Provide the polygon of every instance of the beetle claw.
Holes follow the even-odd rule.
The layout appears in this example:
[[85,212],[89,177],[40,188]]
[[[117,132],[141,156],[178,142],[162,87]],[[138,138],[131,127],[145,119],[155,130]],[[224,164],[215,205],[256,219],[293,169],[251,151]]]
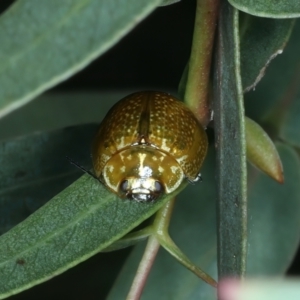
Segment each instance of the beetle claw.
[[198,182],[202,182],[203,180],[202,175],[201,177],[201,173],[199,173],[196,177],[195,179],[191,179],[187,177],[188,182],[193,185]]

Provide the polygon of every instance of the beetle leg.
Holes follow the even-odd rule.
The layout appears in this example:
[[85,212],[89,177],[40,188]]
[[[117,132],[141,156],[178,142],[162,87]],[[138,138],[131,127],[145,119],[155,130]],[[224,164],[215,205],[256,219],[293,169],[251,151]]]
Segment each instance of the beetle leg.
[[187,177],[186,177],[189,183],[193,185],[199,181],[200,182],[204,181],[203,180],[201,174],[202,173],[198,173],[198,174],[195,179],[191,179]]

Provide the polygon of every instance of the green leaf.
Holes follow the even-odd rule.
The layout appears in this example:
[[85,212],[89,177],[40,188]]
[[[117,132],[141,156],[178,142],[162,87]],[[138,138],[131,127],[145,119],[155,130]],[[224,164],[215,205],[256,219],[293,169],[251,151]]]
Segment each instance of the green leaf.
[[165,6],[173,4],[182,1],[180,0],[162,0],[162,4],[161,2],[160,6]]
[[54,196],[65,188],[81,175],[82,171],[71,165],[66,159],[66,155],[70,156],[88,168],[91,167],[90,150],[92,139],[98,126],[94,124],[67,128],[55,131],[43,133],[38,133],[11,140],[0,142],[0,162],[1,166],[0,181],[0,188],[1,192],[0,203],[0,233],[2,234],[23,220]]
[[184,99],[185,92],[186,88],[187,78],[188,80],[189,65],[189,61],[188,61],[185,67],[180,80],[178,88],[178,92],[180,99]]
[[300,33],[300,22],[296,22],[288,43],[282,54],[278,56],[268,67],[266,75],[254,91],[245,94],[245,103],[247,115],[253,119],[258,120],[262,123],[267,121],[269,124],[274,125],[276,129],[280,128],[282,120],[279,116],[291,109],[291,104],[296,101],[295,97],[297,94],[300,86],[299,83],[299,74],[300,70],[297,58],[300,52],[300,41],[299,37]]
[[257,16],[261,17],[278,18],[293,18],[300,17],[300,2],[297,0],[276,0],[278,1],[270,0],[228,0],[234,7],[244,12]]
[[263,77],[270,62],[279,54],[281,54],[286,45],[292,31],[294,24],[294,20],[278,20],[256,17],[249,15],[241,14],[241,28],[240,32],[241,44],[241,65],[243,88],[246,92],[252,89],[254,89],[257,84]]
[[[88,175],[85,175],[78,180],[21,223],[0,237],[0,298],[4,298],[51,278],[56,275],[77,264],[103,249],[124,235],[158,210],[173,194],[167,196],[155,203],[143,204],[119,199],[96,180]],[[5,214],[8,212],[14,214],[19,208],[23,209],[27,202],[34,201],[39,206],[52,195],[60,190],[74,178],[74,173],[80,172],[65,159],[65,155],[74,155],[73,159],[85,157],[82,162],[90,161],[90,137],[94,135],[95,127],[90,125],[48,133],[38,134],[3,143],[1,151],[2,174],[1,187],[5,193],[3,199],[12,201],[3,201],[1,213]],[[29,214],[21,213],[23,219]],[[13,225],[10,217],[8,225]],[[8,207],[2,208],[7,203]],[[78,148],[77,142],[81,144]]]
[[[250,276],[267,275],[279,276],[287,270],[298,247],[300,232],[300,204],[299,200],[300,194],[300,162],[296,153],[291,147],[280,144],[278,150],[281,157],[285,171],[286,180],[285,184],[280,185],[250,166],[250,170],[248,178],[249,188],[249,214],[247,272]],[[210,148],[202,169],[203,183],[188,187],[178,197],[171,223],[170,232],[172,237],[181,250],[185,252],[189,258],[210,275],[216,279],[217,273],[216,212],[215,155],[213,147]],[[148,278],[142,300],[163,299],[216,300],[216,292],[212,287],[203,282],[177,262],[163,249],[161,249]],[[108,298],[109,300],[120,299],[125,299],[144,249],[144,243],[134,249],[124,266]]]
[[18,1],[0,17],[0,38],[1,42],[0,53],[1,66],[0,71],[0,117],[23,105],[47,89],[68,78],[83,68],[93,60],[110,48],[160,4],[162,0],[80,0],[66,1],[54,0],[50,1],[29,0],[25,1]]
[[246,117],[245,120],[246,140],[247,156],[248,161],[275,180],[280,183],[284,183],[284,178],[282,164],[276,148],[273,142],[264,130],[257,123],[250,119]]
[[247,191],[246,180],[247,176],[245,134],[244,115],[243,97],[240,74],[239,39],[239,34],[238,11],[225,1],[221,1],[220,11],[216,61],[216,67],[214,83],[214,120],[217,167],[216,174],[218,196],[218,257],[219,279],[224,277],[233,276],[243,276],[246,270],[247,240]]
[[[115,91],[83,92],[76,91],[76,92],[47,93],[40,96],[36,99],[38,101],[32,101],[19,109],[14,111],[0,120],[0,140],[11,139],[11,138],[30,134],[33,132],[43,132],[81,124],[94,123],[99,124],[109,110],[117,101],[134,92],[134,90],[117,90]],[[49,117],[50,116],[55,116],[55,118]]]
[[300,128],[300,117],[299,119],[300,113],[300,89],[298,86],[298,90],[295,97],[292,98],[289,104],[289,106],[284,116],[280,127],[279,136],[285,141],[299,148],[300,148],[300,136],[299,132]]
[[251,276],[258,275],[276,275],[285,272],[292,260],[299,245],[300,229],[300,189],[299,185],[300,179],[300,163],[298,155],[294,149],[284,144],[277,144],[277,148],[282,161],[285,174],[285,183],[281,186],[252,167],[248,180],[249,192],[249,232],[248,237],[249,249],[249,253],[247,265],[247,274]]
[[21,223],[5,234],[0,237],[0,299],[21,291],[51,278],[95,254],[123,236],[155,212],[175,194],[169,195],[154,203],[143,204],[119,199],[96,180],[88,175],[84,175],[78,180]]

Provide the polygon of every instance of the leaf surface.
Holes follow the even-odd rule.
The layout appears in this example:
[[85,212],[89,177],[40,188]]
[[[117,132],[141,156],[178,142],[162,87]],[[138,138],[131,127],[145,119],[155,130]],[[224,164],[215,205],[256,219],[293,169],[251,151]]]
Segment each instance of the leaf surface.
[[154,204],[144,204],[121,200],[107,190],[97,181],[87,174],[78,180],[21,223],[0,237],[0,298],[3,298],[51,278],[95,254],[128,232],[151,215],[163,205],[170,197],[162,199]]
[[[255,90],[245,94],[245,103],[247,115],[253,119],[261,121],[261,123],[267,121],[280,128],[282,119],[281,118],[281,113],[286,113],[297,99],[296,97],[300,86],[300,64],[297,58],[300,51],[300,41],[299,37],[300,31],[300,22],[296,22],[288,43],[283,53],[275,58],[267,69],[262,81],[257,86]],[[271,115],[273,115],[271,121],[270,119]]]
[[[91,176],[85,175],[79,179],[48,202],[25,220],[0,237],[0,298],[4,298],[51,278],[95,254],[117,240],[150,216],[175,195],[171,194],[154,203],[140,203],[119,199]],[[72,148],[72,139],[80,138],[79,131],[74,130],[67,135],[63,131],[50,134],[33,135],[15,142],[5,143],[2,149],[7,158],[11,154],[10,160],[4,165],[8,175],[2,184],[6,186],[5,197],[19,203],[26,202],[26,198],[34,200],[34,204],[38,206],[69,182],[72,177],[60,164],[64,161],[71,170],[75,169],[65,159],[65,155],[61,156],[62,152],[69,152]],[[8,201],[3,201],[2,208],[6,204],[5,212],[16,213],[20,207]],[[16,156],[21,150],[21,160],[14,165],[12,161],[17,161]],[[19,169],[22,176],[15,176]],[[32,161],[32,166],[27,170],[25,165],[29,166]],[[11,226],[13,222],[9,220],[8,225]],[[64,175],[66,179],[61,182]],[[15,183],[19,180],[19,186]]]
[[162,0],[69,0],[65,1],[55,0],[49,1],[28,0],[24,1],[18,1],[1,16],[0,23],[0,38],[1,42],[0,53],[1,64],[0,69],[0,117],[25,104],[47,89],[68,78],[83,68],[100,55],[110,48],[160,4]]
[[67,161],[66,156],[69,156],[87,168],[91,167],[90,151],[92,139],[98,127],[99,126],[95,124],[76,126],[55,131],[33,134],[0,142],[0,162],[2,167],[0,174],[0,233],[2,234],[23,220],[54,196],[69,185],[82,174],[82,171],[72,165]]
[[228,0],[234,7],[242,11],[256,16],[272,18],[295,18],[300,16],[300,2],[297,0],[276,0],[278,1],[270,0]]
[[162,4],[161,2],[160,6],[165,6],[173,4],[178,2],[182,0],[162,0]]
[[220,11],[218,37],[216,55],[216,67],[214,81],[214,123],[217,167],[216,169],[217,191],[218,203],[217,201],[218,217],[218,257],[219,279],[226,277],[240,277],[244,275],[246,270],[247,242],[247,188],[246,181],[247,175],[245,138],[244,107],[241,81],[240,68],[239,29],[239,15],[238,11],[225,1],[221,2]]
[[243,87],[243,91],[248,91],[255,88],[255,87],[265,74],[267,68],[271,61],[279,54],[281,54],[285,47],[292,31],[294,24],[294,20],[284,20],[261,18],[245,14],[241,14],[241,29],[240,33],[241,43],[240,47],[241,55],[241,72]]

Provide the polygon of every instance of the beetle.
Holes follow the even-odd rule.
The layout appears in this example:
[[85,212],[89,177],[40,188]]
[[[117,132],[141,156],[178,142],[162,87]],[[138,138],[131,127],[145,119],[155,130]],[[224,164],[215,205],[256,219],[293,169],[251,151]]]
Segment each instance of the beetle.
[[206,132],[190,109],[183,103],[168,93],[152,91],[144,91],[132,94],[122,99],[112,107],[103,120],[93,142],[92,149],[92,157],[95,176],[109,189],[120,197],[141,202],[151,202],[156,200],[164,193],[169,194],[179,188],[185,178],[192,183],[198,181],[201,177],[199,172],[207,151],[208,142]]

